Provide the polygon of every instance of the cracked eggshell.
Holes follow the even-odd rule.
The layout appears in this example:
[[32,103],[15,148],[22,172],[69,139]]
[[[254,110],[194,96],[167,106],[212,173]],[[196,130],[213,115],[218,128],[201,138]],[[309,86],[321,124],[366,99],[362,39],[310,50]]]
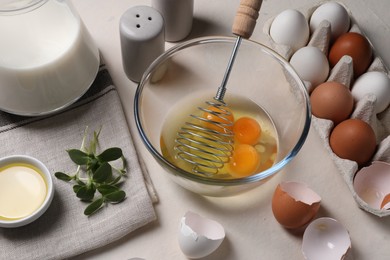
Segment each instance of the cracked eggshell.
[[351,247],[351,240],[348,232],[343,225],[334,219],[326,217],[322,218],[319,218],[311,222],[305,230],[303,237],[302,250],[305,259],[316,260],[339,260],[344,259],[347,253]]
[[370,166],[362,168],[361,170],[356,173],[354,180],[353,186],[355,191],[360,198],[364,201],[371,207],[375,209],[382,209],[386,210],[390,209],[390,164],[385,162],[378,161],[374,161]]
[[178,237],[179,245],[182,251],[188,258],[195,259],[201,258],[206,256],[214,252],[220,245],[223,241],[225,237],[225,232],[223,226],[217,222],[213,220],[202,217],[195,213],[189,211],[181,218],[179,233]]
[[311,221],[317,213],[320,207],[320,203],[321,199],[319,195],[309,188],[306,184],[297,182],[281,182],[275,190],[272,201],[272,211],[276,220],[284,227],[290,229],[294,229],[302,227]]

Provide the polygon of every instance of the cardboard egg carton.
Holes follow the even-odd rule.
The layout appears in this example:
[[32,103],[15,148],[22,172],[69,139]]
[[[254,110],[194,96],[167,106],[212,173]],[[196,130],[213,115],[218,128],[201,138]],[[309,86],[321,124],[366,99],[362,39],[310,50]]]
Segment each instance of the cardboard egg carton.
[[[376,96],[369,94],[355,104],[355,108],[350,117],[360,119],[370,124],[376,134],[377,144],[377,149],[371,161],[381,161],[390,163],[390,107],[388,107],[382,112],[376,115],[374,107],[376,100]],[[359,169],[357,162],[341,158],[334,154],[329,144],[329,137],[334,125],[332,121],[325,119],[318,118],[313,115],[312,118],[313,125],[322,140],[324,145],[348,186],[355,200],[360,208],[377,216],[382,217],[390,215],[390,210],[384,209],[380,210],[371,207],[356,194],[353,185],[354,176]],[[354,83],[352,58],[348,56],[344,56],[331,70],[326,81],[335,81],[343,84],[351,89]],[[331,34],[330,36],[330,23],[324,20],[317,29],[311,34],[307,46],[313,46],[319,48],[328,57]],[[267,37],[272,48],[287,60],[289,61],[294,52],[290,46],[278,44],[273,41],[269,33],[273,18],[271,18],[264,24],[263,31]],[[381,58],[377,56],[373,47],[373,59],[367,71],[378,71],[386,73],[389,77],[389,71],[383,62]],[[347,11],[350,17],[350,27],[349,32],[356,32],[364,35],[353,18],[350,11],[345,5],[342,4]],[[299,10],[306,18],[308,23],[312,14],[321,4],[310,8],[306,10]],[[311,84],[307,83],[308,91],[311,92]]]

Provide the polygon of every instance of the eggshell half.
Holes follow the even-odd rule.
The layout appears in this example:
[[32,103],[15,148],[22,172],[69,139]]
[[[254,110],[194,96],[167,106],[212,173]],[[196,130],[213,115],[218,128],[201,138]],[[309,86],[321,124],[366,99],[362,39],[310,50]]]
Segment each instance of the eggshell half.
[[390,206],[390,164],[385,162],[375,161],[369,166],[363,168],[356,173],[354,180],[353,186],[355,191],[360,198],[364,201],[371,207],[377,209],[388,209]]
[[189,211],[184,216],[181,220],[179,233],[178,237],[179,245],[183,253],[189,258],[195,259],[204,257],[214,252],[221,244],[225,237],[225,233],[224,229],[222,225],[215,221],[210,219],[204,218],[193,212]]
[[348,232],[343,225],[334,219],[330,218],[318,218],[310,223],[306,229],[303,236],[302,251],[305,259],[328,260],[340,260],[344,258],[348,251],[351,247],[351,240]]
[[299,228],[303,226],[313,219],[319,210],[321,197],[305,185],[307,184],[296,182],[281,182],[275,190],[272,201],[272,210],[275,218],[280,224],[286,228],[291,229]]

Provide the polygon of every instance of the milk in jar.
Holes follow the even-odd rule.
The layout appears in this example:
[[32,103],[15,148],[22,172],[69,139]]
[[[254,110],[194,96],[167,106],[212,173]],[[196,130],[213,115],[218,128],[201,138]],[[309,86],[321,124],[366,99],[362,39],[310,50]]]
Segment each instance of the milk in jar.
[[87,30],[77,13],[67,0],[20,0],[16,1],[8,0],[0,0],[0,109],[13,114],[33,116],[53,113],[73,103],[85,93],[91,85],[97,73],[99,66],[99,52]]

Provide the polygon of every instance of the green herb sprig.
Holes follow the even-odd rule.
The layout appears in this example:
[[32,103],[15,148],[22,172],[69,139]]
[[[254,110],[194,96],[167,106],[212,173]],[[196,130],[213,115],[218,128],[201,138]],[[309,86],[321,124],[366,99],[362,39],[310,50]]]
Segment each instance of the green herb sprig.
[[[56,172],[55,177],[61,180],[74,183],[73,190],[76,195],[79,199],[90,203],[85,209],[84,214],[88,216],[96,212],[100,209],[107,203],[119,203],[125,199],[126,193],[120,187],[122,178],[126,175],[126,161],[120,148],[116,147],[109,148],[98,154],[96,151],[99,145],[99,137],[101,129],[97,132],[95,130],[88,146],[85,146],[88,130],[87,126],[82,142],[81,149],[73,149],[67,150],[69,157],[77,166],[76,172],[67,174],[63,172]],[[117,160],[121,160],[121,168],[116,168],[109,163]],[[97,191],[101,195],[94,196]]]

